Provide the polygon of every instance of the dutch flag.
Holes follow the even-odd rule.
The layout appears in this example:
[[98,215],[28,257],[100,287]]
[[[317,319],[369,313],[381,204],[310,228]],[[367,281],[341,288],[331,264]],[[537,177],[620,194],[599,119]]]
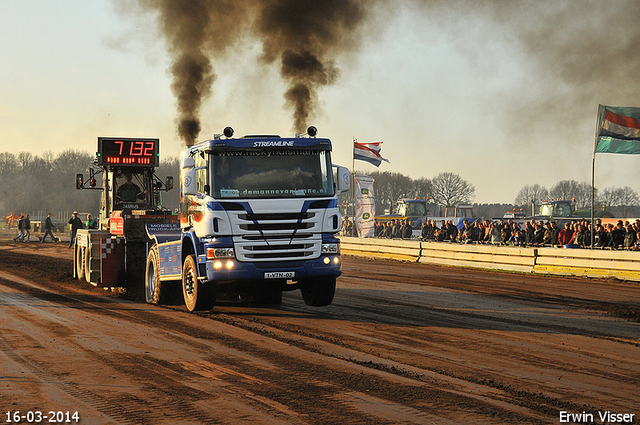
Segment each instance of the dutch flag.
[[595,150],[596,153],[640,154],[640,108],[634,107],[614,107],[599,105],[599,111],[598,128]]
[[380,145],[384,142],[359,143],[354,141],[354,160],[360,160],[368,162],[378,167],[382,161],[390,162],[388,159],[384,158],[380,155],[381,146]]

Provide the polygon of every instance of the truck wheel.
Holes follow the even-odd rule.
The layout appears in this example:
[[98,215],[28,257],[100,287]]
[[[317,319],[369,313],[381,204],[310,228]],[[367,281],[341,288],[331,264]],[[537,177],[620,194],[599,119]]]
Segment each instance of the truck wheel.
[[300,288],[304,302],[310,306],[326,306],[332,303],[335,294],[336,284],[336,277],[319,277],[306,280],[302,283]]
[[182,283],[183,295],[186,307],[190,311],[210,310],[214,306],[216,295],[211,285],[203,285],[198,279],[198,269],[195,255],[188,255],[184,261],[182,275]]
[[84,259],[85,251],[84,247],[81,247],[76,244],[75,247],[76,255],[75,259],[76,275],[78,280],[84,279],[85,273],[85,261]]
[[158,304],[162,303],[162,283],[160,280],[160,271],[159,256],[157,246],[154,245],[149,252],[147,261],[145,279],[145,299],[147,303]]
[[84,250],[84,266],[83,264],[84,269],[85,279],[88,283],[92,283],[90,279],[91,279],[91,246],[87,247],[89,248],[83,248]]
[[176,305],[182,303],[181,290],[181,285],[176,281],[160,280],[160,259],[157,244],[150,249],[145,270],[145,299],[147,303],[154,304]]

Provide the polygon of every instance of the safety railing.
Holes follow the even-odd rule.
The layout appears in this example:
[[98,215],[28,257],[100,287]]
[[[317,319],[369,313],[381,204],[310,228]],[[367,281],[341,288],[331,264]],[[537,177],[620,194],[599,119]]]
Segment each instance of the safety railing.
[[625,280],[640,281],[640,252],[631,251],[554,248],[530,248],[469,244],[460,244],[399,240],[341,237],[341,249],[344,254],[391,259],[433,264],[546,274],[569,275],[591,277],[613,277]]

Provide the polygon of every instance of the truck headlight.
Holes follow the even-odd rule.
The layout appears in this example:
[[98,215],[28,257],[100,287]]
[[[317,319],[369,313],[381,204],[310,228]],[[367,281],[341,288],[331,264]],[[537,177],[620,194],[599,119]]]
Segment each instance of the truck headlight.
[[207,259],[222,258],[235,258],[234,248],[207,248]]
[[321,249],[321,253],[324,254],[336,254],[340,253],[340,245],[337,243],[328,243],[326,244],[322,244]]
[[229,259],[223,264],[223,260],[217,260],[213,262],[213,266],[215,270],[219,270],[223,268],[224,265],[228,270],[230,270],[235,267],[235,262]]

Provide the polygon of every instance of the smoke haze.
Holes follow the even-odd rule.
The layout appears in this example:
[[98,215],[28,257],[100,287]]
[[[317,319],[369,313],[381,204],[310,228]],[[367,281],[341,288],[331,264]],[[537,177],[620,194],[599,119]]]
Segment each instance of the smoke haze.
[[313,118],[317,104],[318,91],[321,87],[333,84],[338,79],[339,71],[333,60],[336,54],[346,52],[358,46],[359,39],[357,30],[365,16],[364,8],[362,2],[351,0],[275,0],[264,4],[256,24],[256,33],[263,43],[263,60],[269,64],[280,58],[281,68],[281,75],[290,85],[284,96],[289,107],[293,109],[294,130],[302,133],[306,129],[309,119]]
[[187,1],[177,0],[139,0],[144,10],[157,12],[160,30],[166,39],[172,63],[170,67],[172,78],[171,88],[177,103],[178,119],[177,128],[178,134],[187,146],[194,144],[201,130],[199,113],[203,100],[212,94],[212,87],[216,77],[212,63],[212,58],[222,58],[228,47],[236,41],[246,19],[245,10],[241,6],[241,2],[230,0],[191,0]]
[[[323,93],[333,102],[341,95],[330,87],[344,82],[342,103],[330,105],[333,111],[326,121],[340,122],[341,137],[355,135],[373,140],[384,137],[398,141],[386,147],[404,152],[415,146],[437,149],[444,144],[473,146],[469,152],[490,148],[493,153],[483,153],[486,164],[500,154],[499,164],[520,164],[522,154],[533,148],[561,178],[576,178],[555,152],[573,156],[593,141],[597,104],[636,105],[640,96],[637,71],[640,66],[640,2],[633,0],[603,2],[594,0],[545,2],[526,0],[516,2],[492,1],[471,3],[461,0],[410,0],[403,2],[385,2],[377,0],[250,0],[239,2],[212,0],[195,2],[138,0],[135,4],[155,13],[171,58],[172,88],[178,108],[180,136],[189,144],[196,139],[200,129],[199,113],[202,101],[216,92],[216,67],[226,76],[234,72],[233,87],[225,85],[227,99],[218,99],[211,126],[227,125],[232,115],[237,121],[266,124],[279,119],[274,111],[274,94],[281,95],[294,131],[301,132],[318,116]],[[460,153],[455,160],[446,158],[434,164],[438,171],[461,170],[473,173],[478,162],[469,153]],[[531,183],[542,183],[538,167],[530,166],[521,177]],[[256,64],[249,73],[234,69],[236,59],[247,56],[250,45],[252,59],[244,60],[243,66]],[[427,173],[417,156],[406,165],[417,173]],[[463,117],[465,132],[459,123],[442,130],[439,124]],[[283,85],[274,84],[273,71],[277,72]],[[246,116],[247,109],[260,116]],[[385,44],[389,38],[395,45]]]
[[[429,23],[435,25],[446,33],[459,50],[471,61],[482,61],[476,57],[478,51],[486,51],[487,44],[508,43],[517,55],[500,63],[504,65],[517,64],[521,72],[530,74],[519,91],[510,93],[500,93],[500,104],[487,104],[500,119],[502,128],[515,135],[520,133],[518,140],[525,141],[559,130],[558,126],[551,128],[550,123],[560,119],[566,126],[560,131],[567,143],[582,143],[575,136],[576,128],[585,124],[580,117],[587,117],[594,122],[598,102],[603,104],[618,103],[636,105],[639,93],[637,77],[640,66],[640,2],[633,0],[606,2],[595,0],[575,1],[490,1],[471,4],[462,0],[416,0],[413,4]],[[396,6],[388,6],[385,10],[390,15]],[[522,131],[526,127],[528,138],[523,138]]]
[[284,96],[287,106],[293,111],[293,130],[304,132],[310,118],[314,117],[317,106],[318,88],[335,83],[340,73],[332,58],[338,52],[350,49],[357,44],[356,29],[365,15],[359,2],[352,0],[332,0],[319,2],[312,0],[283,0],[238,2],[225,0],[161,0],[139,0],[143,10],[157,12],[160,30],[167,42],[172,63],[170,67],[172,78],[171,88],[177,102],[178,118],[178,135],[188,145],[193,145],[201,129],[199,114],[203,100],[212,94],[216,75],[211,60],[222,59],[228,48],[245,37],[257,37],[263,44],[262,65],[270,65],[279,60],[282,78],[287,81],[289,87]]

